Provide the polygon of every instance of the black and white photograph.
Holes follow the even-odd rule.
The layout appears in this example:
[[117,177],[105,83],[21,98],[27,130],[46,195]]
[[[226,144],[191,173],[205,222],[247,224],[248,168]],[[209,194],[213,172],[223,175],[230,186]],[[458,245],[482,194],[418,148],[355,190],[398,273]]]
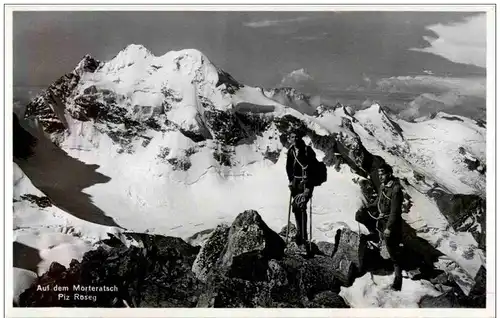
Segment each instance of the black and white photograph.
[[12,157],[6,156],[5,165],[13,172],[4,185],[12,188],[12,199],[7,197],[5,244],[13,246],[5,276],[11,279],[6,301],[11,311],[34,308],[195,308],[342,309],[343,316],[356,309],[401,308],[427,309],[472,308],[492,311],[494,290],[494,231],[495,197],[486,187],[494,187],[495,162],[488,135],[496,130],[494,117],[489,117],[496,89],[487,82],[497,71],[491,66],[495,15],[495,5],[445,8],[371,5],[307,7],[266,6],[159,7],[95,6],[68,8],[27,6],[9,6],[11,41],[4,42],[13,64],[4,66],[13,81],[4,88],[13,94],[5,103],[7,137],[12,143]]

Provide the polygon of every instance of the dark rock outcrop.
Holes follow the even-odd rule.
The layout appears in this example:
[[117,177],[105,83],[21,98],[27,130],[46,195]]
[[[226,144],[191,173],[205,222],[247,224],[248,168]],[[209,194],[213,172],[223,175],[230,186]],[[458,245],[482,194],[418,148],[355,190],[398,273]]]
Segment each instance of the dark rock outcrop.
[[52,206],[52,202],[50,200],[47,196],[42,196],[42,197],[31,194],[25,194],[27,195],[22,195],[21,198],[37,205],[41,208],[44,208]]
[[449,223],[455,231],[470,232],[472,234],[478,243],[479,247],[484,251],[486,246],[486,200],[476,195],[450,194],[438,189],[433,189],[428,192],[429,196],[435,199],[437,205],[441,212],[447,219]]
[[288,227],[286,226],[285,225],[279,233],[279,234],[286,242],[287,234],[287,230],[288,232],[288,242],[289,242],[293,241],[296,234],[297,234],[297,230],[296,225],[290,222],[288,225]]
[[[280,236],[268,228],[256,211],[249,210],[239,215],[229,229],[224,226],[219,226],[208,238],[194,262],[193,269],[197,276],[206,282],[206,288],[200,297],[197,307],[311,307],[320,306],[313,302],[312,298],[317,294],[325,291],[338,292],[341,284],[334,273],[336,269],[330,257],[322,256],[307,258],[289,249],[284,251],[284,242]],[[345,306],[337,300],[331,304]],[[327,306],[325,302],[322,306]]]
[[333,255],[336,251],[338,247],[337,245],[329,242],[327,242],[321,241],[317,243],[318,248],[321,253],[322,254],[326,256],[332,257]]
[[419,307],[426,308],[454,308],[458,307],[463,308],[486,308],[486,270],[483,265],[478,272],[475,279],[475,283],[468,295],[465,295],[456,282],[444,273],[429,281],[438,286],[444,286],[447,290],[441,295],[436,297],[424,296],[419,303]]
[[463,122],[463,119],[460,118],[455,116],[441,116],[441,118],[446,119],[452,121],[458,121]]
[[281,237],[267,226],[258,213],[253,210],[249,210],[237,216],[230,228],[228,236],[228,241],[220,257],[218,266],[223,270],[231,277],[236,277],[251,280],[265,280],[267,268],[267,262],[271,259],[281,259],[284,254],[285,244]]
[[35,98],[26,106],[25,118],[36,118],[43,128],[45,132],[49,134],[56,133],[60,133],[66,130],[66,125],[64,115],[65,108],[65,103],[67,99],[73,92],[75,88],[79,83],[82,72],[94,72],[100,64],[100,62],[87,55],[86,55],[73,72],[66,74],[61,77]]
[[238,142],[247,137],[247,135],[240,124],[235,114],[228,112],[214,109],[212,110],[205,110],[204,115],[207,126],[210,130],[214,139],[226,145],[234,146],[238,144]]
[[481,267],[476,275],[475,279],[475,283],[468,296],[468,307],[479,308],[486,308],[486,280],[487,278],[486,273],[486,269],[483,265]]
[[90,72],[92,73],[96,71],[101,64],[101,62],[95,59],[89,55],[88,54],[83,57],[83,58],[75,70],[76,73],[83,71],[86,72]]
[[192,270],[196,277],[202,281],[206,281],[208,276],[215,267],[217,262],[227,243],[229,231],[229,227],[225,225],[219,225],[210,235],[207,239],[197,255],[192,267]]
[[[56,263],[52,264],[49,271],[37,279],[32,286],[20,295],[19,302],[20,307],[137,307],[192,307],[196,305],[201,289],[201,283],[191,271],[191,266],[199,249],[189,245],[178,238],[141,234],[136,233],[128,235],[141,243],[141,248],[133,246],[129,247],[124,246],[100,248],[87,252],[81,262],[73,260],[68,268]],[[90,291],[85,291],[84,286],[90,286],[102,290]],[[68,290],[60,292],[54,289],[55,285]],[[47,286],[47,291],[41,291],[39,286]]]
[[288,107],[295,109],[303,113],[310,115],[314,115],[318,113],[316,107],[312,105],[311,101],[311,97],[300,92],[294,88],[288,87],[280,87],[278,88],[274,88],[270,90],[263,91],[264,95],[277,102]]
[[243,87],[244,86],[237,81],[228,73],[219,68],[217,68],[218,77],[218,81],[216,85],[216,87],[220,86],[221,85],[225,85],[225,88],[226,92],[231,93],[235,93],[238,89]]
[[476,171],[483,175],[486,173],[486,164],[477,158],[473,157],[475,156],[469,152],[463,147],[462,146],[458,148],[458,151],[461,156],[462,154],[462,159],[464,164],[466,165],[468,169],[472,171]]
[[283,259],[269,264],[268,277],[268,283],[270,287],[271,298],[275,303],[288,304],[288,307],[307,307],[311,306],[311,302],[316,294],[326,291],[330,291],[333,293],[338,293],[342,284],[336,277],[336,269],[330,257],[322,256],[318,255],[312,258],[305,258],[299,254],[287,254]]
[[476,119],[476,123],[478,126],[486,129],[486,120],[480,119]]
[[351,285],[354,279],[364,268],[365,256],[365,252],[367,248],[367,242],[357,233],[346,228],[343,228],[337,232],[336,248],[333,253],[333,262],[335,268],[334,275],[346,285]]
[[207,284],[207,287],[204,292],[199,298],[197,307],[222,308],[244,308],[267,307],[271,307],[271,301],[269,295],[269,286],[264,282],[256,282],[233,277],[229,277],[218,274],[214,274],[209,277]]
[[222,166],[228,166],[228,167],[232,166],[232,156],[234,151],[231,148],[224,145],[221,145],[221,146],[214,150],[213,153],[213,158]]
[[313,307],[328,308],[349,308],[349,306],[345,303],[344,299],[337,294],[331,291],[327,291],[319,293],[315,296],[314,297],[312,301],[313,302],[315,306]]
[[465,307],[460,304],[460,300],[457,294],[451,290],[450,290],[437,297],[432,297],[427,295],[422,298],[419,303],[419,308],[458,308]]

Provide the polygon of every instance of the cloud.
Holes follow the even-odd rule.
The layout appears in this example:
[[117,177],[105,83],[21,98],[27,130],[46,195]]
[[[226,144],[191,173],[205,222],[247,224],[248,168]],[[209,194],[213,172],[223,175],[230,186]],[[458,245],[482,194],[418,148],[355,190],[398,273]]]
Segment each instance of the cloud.
[[296,89],[299,92],[309,96],[309,104],[314,107],[318,106],[325,101],[323,99],[320,95],[320,90],[313,76],[308,73],[304,68],[303,68],[292,71],[288,74],[284,76],[279,85],[279,87],[288,87]]
[[281,87],[289,87],[297,89],[298,91],[307,95],[311,96],[311,97],[320,93],[320,90],[313,76],[308,73],[304,68],[302,68],[293,71],[283,77],[279,85]]
[[295,87],[296,85],[304,82],[313,81],[314,79],[304,68],[300,68],[302,69],[295,70],[288,74],[284,76],[280,84],[280,86],[285,87]]
[[393,93],[397,92],[416,93],[435,93],[440,94],[451,91],[459,93],[463,95],[485,98],[486,92],[486,79],[482,77],[458,78],[450,77],[424,76],[417,76],[413,77],[409,76],[396,76],[398,77],[383,78],[377,81],[376,85],[378,90]]
[[325,39],[328,34],[327,32],[322,33],[324,34],[317,35],[301,36],[297,36],[293,37],[294,40],[305,41],[312,41]]
[[323,39],[325,37],[319,36],[296,36],[298,37],[293,37],[293,39],[303,41],[311,41]]
[[248,27],[255,28],[260,28],[278,26],[285,24],[287,24],[306,21],[310,19],[311,18],[305,17],[298,17],[294,18],[277,20],[264,20],[249,22],[243,23],[243,25]]
[[485,68],[486,64],[486,14],[481,14],[469,18],[464,22],[449,25],[437,24],[426,27],[437,34],[438,38],[424,36],[424,39],[429,42],[430,46],[426,48],[413,48],[409,50],[429,53],[441,56],[453,62],[460,63],[470,64]]
[[369,88],[370,88],[372,84],[372,80],[367,75],[363,73],[363,80],[366,84],[368,89]]
[[367,108],[371,106],[375,103],[377,102],[371,99],[367,99],[363,101],[361,105],[362,108]]
[[456,78],[429,76],[417,76],[415,77],[405,76],[394,77],[379,79],[376,84],[377,90],[392,93],[413,93],[417,96],[412,100],[402,109],[398,113],[400,117],[407,120],[429,115],[432,113],[442,111],[461,115],[473,118],[484,116],[486,104],[485,98],[486,92],[486,82],[485,78],[478,77],[470,78]]

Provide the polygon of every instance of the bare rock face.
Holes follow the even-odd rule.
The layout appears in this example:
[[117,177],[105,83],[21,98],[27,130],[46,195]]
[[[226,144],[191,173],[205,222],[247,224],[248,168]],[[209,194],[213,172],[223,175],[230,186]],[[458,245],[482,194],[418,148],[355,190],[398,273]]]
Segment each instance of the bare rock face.
[[257,212],[253,210],[249,210],[237,216],[229,231],[227,244],[219,260],[219,266],[222,270],[227,271],[230,277],[235,277],[247,279],[265,280],[268,259],[281,259],[284,254],[285,243],[280,236],[268,227]]
[[427,295],[423,297],[419,303],[419,308],[457,308],[464,307],[460,303],[458,296],[452,291],[448,291],[437,297],[432,297]]
[[317,308],[317,307],[324,308],[349,308],[349,307],[345,302],[343,298],[337,294],[331,291],[327,291],[317,294],[313,299],[314,307]]
[[446,290],[442,295],[435,297],[426,296],[422,298],[419,304],[419,307],[424,308],[486,308],[486,270],[484,266],[482,266],[475,277],[475,282],[471,290],[468,295],[465,295],[453,277],[445,273],[439,275],[435,278],[430,280],[434,285]]
[[336,245],[332,243],[328,242],[321,241],[317,243],[318,248],[321,253],[326,256],[332,257],[334,253],[336,250]]
[[[322,298],[323,304],[321,305],[313,301],[315,295],[322,292],[329,291],[334,295],[339,291],[342,283],[338,278],[337,269],[331,257],[319,255],[308,258],[290,249],[285,250],[283,240],[279,235],[268,228],[256,211],[250,210],[240,214],[235,220],[229,229],[220,227],[208,239],[197,257],[193,269],[204,282],[206,287],[200,296],[196,307],[298,307],[302,308],[311,307],[322,307],[332,306],[345,307],[345,303],[339,301],[339,297],[330,303]],[[202,266],[196,265],[203,254],[205,259],[210,259],[210,270],[198,271]],[[221,246],[224,241],[225,245],[221,252]],[[320,252],[315,244],[315,251]],[[213,243],[218,240],[218,244]]]
[[339,292],[342,282],[337,278],[336,269],[331,258],[318,255],[312,258],[304,258],[303,256],[294,254],[287,254],[282,260],[270,265],[269,270],[268,283],[270,287],[271,298],[274,302],[282,304],[288,304],[289,307],[309,307],[313,306],[312,301],[315,295],[322,292],[329,291],[336,294]]
[[271,289],[278,289],[282,287],[287,286],[289,282],[288,283],[287,273],[283,268],[278,261],[274,260],[270,260],[268,264],[267,276],[267,280],[269,283]]
[[206,281],[208,274],[212,271],[220,257],[220,255],[224,249],[227,243],[229,231],[229,227],[225,225],[219,225],[210,235],[203,246],[201,248],[192,266],[192,270],[196,277],[202,281]]
[[46,208],[52,206],[52,202],[50,200],[47,196],[40,197],[32,194],[25,194],[27,195],[22,195],[21,198],[37,205],[41,208]]
[[450,194],[438,189],[434,189],[429,191],[428,195],[436,200],[437,205],[455,231],[471,232],[478,243],[479,247],[484,251],[486,251],[486,200],[476,195]]
[[73,72],[64,75],[51,85],[46,90],[31,101],[26,107],[25,118],[36,118],[43,128],[46,133],[50,134],[63,132],[67,129],[64,117],[65,104],[66,100],[74,91],[80,80],[81,75],[85,72],[94,72],[100,64],[100,62],[87,55],[86,55],[78,65]]
[[346,228],[337,231],[337,237],[336,244],[337,248],[334,252],[333,257],[333,263],[336,269],[335,273],[340,280],[347,285],[352,284],[354,277],[364,269],[365,255],[367,248],[367,242],[357,233]]
[[475,279],[475,283],[469,295],[469,307],[480,308],[486,308],[486,268],[482,265],[480,269],[476,275]]
[[293,241],[296,234],[297,234],[297,230],[296,225],[290,222],[288,226],[284,226],[280,232],[279,235],[286,240],[287,236],[287,230],[288,232],[288,242],[292,242]]
[[271,301],[269,295],[269,286],[264,282],[260,282],[250,281],[238,278],[230,277],[218,274],[212,274],[207,281],[207,286],[204,292],[199,298],[197,305],[197,307],[212,308],[244,308],[267,307],[271,307]]

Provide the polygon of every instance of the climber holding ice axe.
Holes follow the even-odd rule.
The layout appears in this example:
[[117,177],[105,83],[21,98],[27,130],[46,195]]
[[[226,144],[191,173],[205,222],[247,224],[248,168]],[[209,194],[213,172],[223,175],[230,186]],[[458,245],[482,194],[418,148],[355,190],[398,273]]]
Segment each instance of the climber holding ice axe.
[[[312,198],[314,187],[326,181],[326,166],[317,160],[314,150],[303,141],[304,134],[299,130],[289,133],[289,140],[291,144],[287,154],[286,170],[289,182],[290,198],[288,215],[287,234],[286,238],[288,241],[288,225],[290,221],[290,209],[294,213],[296,221],[297,232],[295,240],[300,249],[304,248],[309,256],[311,252],[311,240],[307,238],[307,204]],[[312,220],[310,220],[310,236],[312,228]],[[310,218],[312,218],[312,201],[311,203]]]

